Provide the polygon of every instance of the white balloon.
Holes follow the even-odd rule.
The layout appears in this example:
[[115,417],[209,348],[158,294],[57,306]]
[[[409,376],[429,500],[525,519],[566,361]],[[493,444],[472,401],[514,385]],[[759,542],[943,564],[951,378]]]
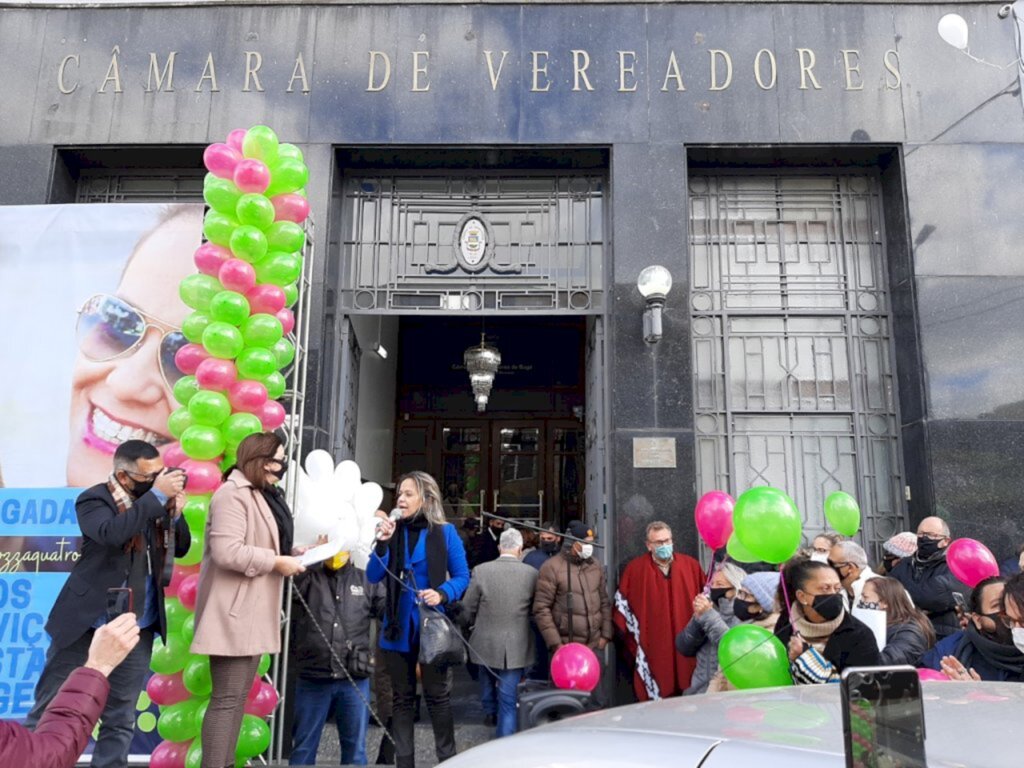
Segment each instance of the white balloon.
[[321,535],[327,534],[338,525],[337,518],[326,508],[321,505],[310,505],[295,516],[294,525],[294,546],[314,546]]
[[963,17],[958,14],[952,13],[942,16],[939,21],[937,28],[940,36],[946,43],[960,50],[965,50],[968,45],[969,31],[967,23]]
[[342,501],[352,501],[361,483],[361,472],[356,462],[347,460],[340,463],[334,471],[335,485],[337,493]]
[[305,464],[306,471],[310,478],[315,482],[330,481],[335,469],[334,460],[330,453],[325,450],[319,449],[313,451],[306,457]]
[[356,512],[362,515],[375,512],[380,506],[383,499],[383,491],[380,485],[374,482],[363,483],[356,491],[353,502]]

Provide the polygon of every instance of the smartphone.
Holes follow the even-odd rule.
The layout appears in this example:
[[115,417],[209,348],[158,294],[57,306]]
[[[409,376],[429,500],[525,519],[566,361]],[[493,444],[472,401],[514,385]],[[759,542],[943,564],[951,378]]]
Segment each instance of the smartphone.
[[133,590],[130,588],[111,588],[107,590],[107,606],[106,611],[108,623],[125,613],[129,613],[134,611],[133,600]]
[[925,726],[919,677],[915,669],[909,666],[890,666],[886,667],[855,667],[846,669],[842,674],[841,685],[845,755],[847,768],[887,768],[894,765],[903,768],[926,768],[925,745]]
[[958,616],[962,616],[968,613],[967,605],[964,596],[961,592],[955,591],[952,593],[956,608],[956,612]]

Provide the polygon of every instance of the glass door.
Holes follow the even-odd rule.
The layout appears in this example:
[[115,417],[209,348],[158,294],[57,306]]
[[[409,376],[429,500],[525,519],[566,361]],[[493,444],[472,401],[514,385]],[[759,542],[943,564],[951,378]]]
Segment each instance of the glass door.
[[496,514],[537,524],[541,522],[544,510],[545,479],[543,475],[543,422],[494,422],[492,429],[492,445],[494,449],[494,480],[492,488],[492,504]]

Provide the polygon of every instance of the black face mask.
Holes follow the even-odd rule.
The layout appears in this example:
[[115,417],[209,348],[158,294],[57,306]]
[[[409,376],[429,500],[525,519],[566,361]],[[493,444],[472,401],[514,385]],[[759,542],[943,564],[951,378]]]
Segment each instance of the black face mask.
[[814,597],[812,605],[813,609],[826,621],[831,621],[840,616],[843,610],[843,602],[841,594],[831,594],[829,595],[818,595]]
[[559,545],[558,541],[541,541],[539,547],[541,551],[548,554],[552,554],[558,551]]
[[729,590],[729,588],[711,588],[709,597],[713,604],[717,604],[720,600],[724,598]]
[[267,470],[270,475],[274,476],[277,480],[281,481],[287,472],[289,464],[286,459],[281,460],[271,459],[279,464],[279,468]]
[[994,624],[996,628],[994,632],[976,626],[980,634],[996,642],[1006,645],[1013,645],[1012,635],[1012,631],[1003,624],[1001,613],[997,613],[977,615],[990,619]]
[[934,540],[924,536],[918,536],[917,540],[918,546],[916,555],[919,560],[925,560],[929,559],[939,551],[941,540]]
[[139,498],[152,489],[154,485],[154,480],[150,480],[142,482],[132,481],[133,484],[129,491],[137,500]]
[[882,569],[887,573],[891,572],[900,559],[898,558],[885,558],[883,560]]
[[[756,601],[745,601],[735,597],[733,604],[733,612],[735,617],[740,621],[746,621],[757,618],[761,615],[761,609],[760,604]],[[758,611],[755,613],[750,610],[756,606]]]

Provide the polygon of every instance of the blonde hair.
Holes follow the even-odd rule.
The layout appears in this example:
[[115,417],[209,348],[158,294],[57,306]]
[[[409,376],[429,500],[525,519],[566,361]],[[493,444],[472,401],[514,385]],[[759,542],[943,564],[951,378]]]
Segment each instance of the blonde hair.
[[428,473],[421,471],[413,471],[400,476],[398,483],[399,488],[406,479],[413,482],[422,500],[421,510],[430,525],[444,525],[446,521],[441,494],[437,481]]

